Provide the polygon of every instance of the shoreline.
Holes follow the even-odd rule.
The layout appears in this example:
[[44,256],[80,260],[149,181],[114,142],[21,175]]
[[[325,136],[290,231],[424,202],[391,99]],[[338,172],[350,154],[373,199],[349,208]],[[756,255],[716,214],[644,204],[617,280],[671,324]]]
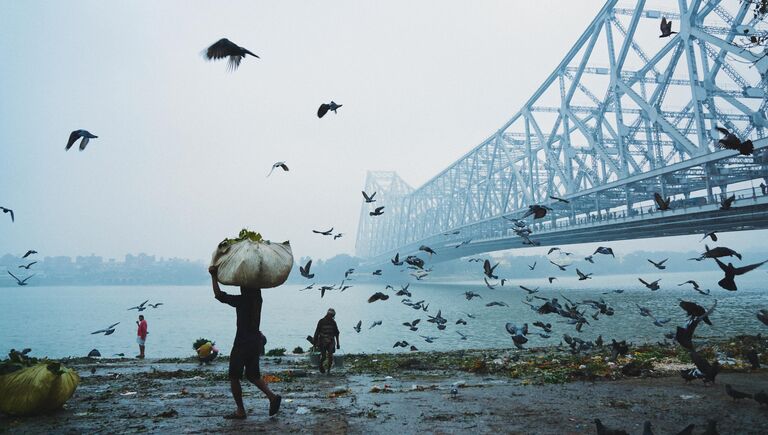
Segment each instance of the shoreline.
[[[81,374],[81,385],[63,409],[49,415],[19,418],[0,416],[0,433],[57,433],[73,431],[80,433],[185,433],[261,431],[284,433],[319,433],[456,432],[471,430],[480,433],[595,433],[593,418],[601,418],[606,425],[640,433],[644,420],[651,420],[657,433],[674,432],[693,422],[701,429],[712,416],[720,421],[720,433],[768,433],[767,408],[749,400],[735,402],[724,393],[725,382],[740,390],[753,392],[768,385],[768,369],[751,370],[737,352],[747,346],[758,348],[761,362],[768,365],[768,340],[760,336],[739,336],[717,341],[697,341],[697,347],[710,359],[717,353],[728,363],[713,386],[683,382],[676,371],[691,367],[677,345],[631,347],[628,356],[619,356],[614,364],[606,360],[608,347],[587,354],[573,355],[568,351],[554,348],[365,354],[344,355],[343,366],[335,368],[331,375],[321,375],[305,356],[262,357],[261,371],[273,390],[283,396],[283,405],[277,418],[266,417],[266,401],[255,386],[244,384],[248,420],[230,421],[220,418],[232,409],[225,357],[208,366],[199,366],[195,358],[129,359],[70,358],[61,361]],[[628,365],[638,370],[626,371]]]

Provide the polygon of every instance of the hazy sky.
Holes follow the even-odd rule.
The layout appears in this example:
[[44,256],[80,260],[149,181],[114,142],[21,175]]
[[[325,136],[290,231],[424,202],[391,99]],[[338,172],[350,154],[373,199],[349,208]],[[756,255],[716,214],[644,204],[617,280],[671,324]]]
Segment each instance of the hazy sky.
[[[411,186],[418,187],[500,127],[538,87],[601,7],[602,1],[370,1],[302,2],[86,1],[49,2],[0,0],[0,102],[0,205],[16,209],[15,225],[0,215],[0,254],[35,248],[43,255],[80,255],[94,253],[112,258],[141,251],[161,255],[206,260],[220,240],[247,226],[274,240],[291,240],[296,256],[328,257],[343,252],[352,253],[366,170],[396,170]],[[261,59],[246,58],[237,72],[228,73],[225,62],[204,62],[200,52],[223,36],[261,55]],[[70,132],[83,127],[98,135],[84,152],[63,150]],[[316,118],[318,104],[332,100],[344,105],[337,115]],[[333,226],[345,236],[335,241],[310,233]],[[265,177],[274,161],[285,160],[292,170]]]

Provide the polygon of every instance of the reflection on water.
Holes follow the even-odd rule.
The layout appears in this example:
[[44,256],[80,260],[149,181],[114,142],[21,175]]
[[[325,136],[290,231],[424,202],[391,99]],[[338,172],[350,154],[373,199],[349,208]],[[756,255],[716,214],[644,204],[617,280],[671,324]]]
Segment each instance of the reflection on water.
[[[767,329],[755,317],[755,307],[768,307],[762,284],[766,271],[758,270],[740,278],[738,292],[727,292],[716,286],[720,273],[682,273],[646,274],[644,278],[661,279],[661,290],[652,293],[637,282],[637,276],[596,276],[594,280],[578,282],[575,278],[560,278],[551,286],[544,278],[513,280],[495,290],[486,289],[482,281],[445,284],[414,282],[410,287],[414,301],[425,299],[430,305],[428,314],[403,305],[393,291],[385,290],[390,299],[369,304],[365,301],[374,291],[382,291],[388,282],[357,284],[343,293],[331,290],[321,299],[317,290],[299,291],[304,286],[290,285],[263,291],[262,329],[268,338],[267,348],[283,347],[290,351],[297,346],[308,347],[305,336],[313,334],[316,323],[330,306],[336,309],[341,336],[342,352],[352,353],[384,351],[404,352],[391,347],[397,340],[405,340],[423,350],[448,350],[466,348],[511,347],[511,341],[503,326],[507,322],[523,323],[538,320],[553,324],[552,338],[546,340],[530,334],[529,347],[558,344],[564,332],[591,340],[601,333],[605,339],[616,338],[638,342],[663,340],[663,334],[685,321],[685,314],[677,305],[679,297],[708,306],[717,298],[719,307],[712,317],[715,326],[698,328],[698,336],[725,336],[743,333],[754,334]],[[147,286],[143,287],[31,287],[2,289],[3,314],[0,318],[0,353],[12,348],[32,347],[36,356],[83,356],[95,347],[106,357],[120,352],[132,357],[139,351],[135,342],[137,312],[126,309],[148,299],[165,305],[144,311],[148,324],[147,353],[149,357],[191,356],[193,340],[203,336],[215,340],[224,354],[229,352],[235,331],[235,310],[215,300],[209,286]],[[577,301],[602,297],[616,310],[616,315],[593,321],[579,334],[555,315],[539,316],[520,302],[525,296],[518,284],[541,289],[537,295],[548,297],[562,295]],[[673,321],[663,328],[655,327],[648,318],[639,315],[636,303],[648,308],[658,317],[671,317]],[[426,314],[435,315],[439,308],[448,322],[447,330],[441,331],[427,321]],[[676,284],[695,278],[702,287],[713,289],[710,297]],[[89,333],[119,321],[116,332],[110,336],[94,335]],[[422,318],[418,332],[411,332],[401,323]],[[462,293],[469,289],[483,296],[467,302]],[[505,301],[510,307],[485,307],[490,301]],[[364,323],[359,335],[352,329],[359,319]],[[426,343],[419,335],[438,337],[432,344]],[[601,294],[612,289],[625,289],[623,294]],[[368,329],[373,320],[381,320],[383,325]],[[455,325],[458,318],[466,320],[468,325]],[[469,339],[462,341],[456,330],[466,334]],[[224,288],[230,292],[238,292],[238,288]],[[404,283],[391,282],[395,288]]]

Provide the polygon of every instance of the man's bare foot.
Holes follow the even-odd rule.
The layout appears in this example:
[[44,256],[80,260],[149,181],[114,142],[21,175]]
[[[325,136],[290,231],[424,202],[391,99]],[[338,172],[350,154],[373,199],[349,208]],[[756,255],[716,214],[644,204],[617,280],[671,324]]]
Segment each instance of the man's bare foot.
[[279,395],[275,395],[274,398],[270,399],[269,416],[271,416],[275,415],[279,411],[281,400],[281,396]]

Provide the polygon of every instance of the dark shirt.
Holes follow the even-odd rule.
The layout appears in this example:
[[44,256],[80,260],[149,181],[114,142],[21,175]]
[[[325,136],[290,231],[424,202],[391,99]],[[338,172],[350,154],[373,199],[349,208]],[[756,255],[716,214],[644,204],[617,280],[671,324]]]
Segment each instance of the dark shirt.
[[316,340],[319,339],[326,342],[333,340],[333,338],[339,336],[339,331],[336,323],[333,318],[324,317],[318,321],[318,322],[314,336]]
[[242,295],[232,295],[222,292],[216,299],[233,307],[236,308],[237,320],[237,330],[234,344],[258,344],[260,335],[260,320],[263,298],[262,300],[261,290],[251,290]]

